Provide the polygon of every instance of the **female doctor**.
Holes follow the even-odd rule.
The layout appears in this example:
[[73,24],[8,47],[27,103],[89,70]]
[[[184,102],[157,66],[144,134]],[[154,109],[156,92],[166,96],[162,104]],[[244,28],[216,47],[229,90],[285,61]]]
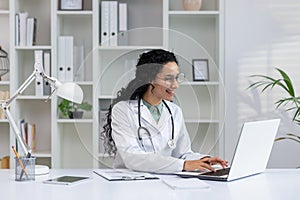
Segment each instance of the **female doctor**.
[[101,133],[105,140],[104,145],[107,152],[111,155],[115,155],[114,168],[127,168],[133,170],[140,171],[169,173],[181,171],[208,170],[215,171],[211,165],[219,163],[223,167],[227,167],[227,161],[216,157],[212,157],[198,153],[194,153],[191,149],[190,139],[186,128],[181,109],[176,104],[172,103],[175,91],[185,76],[180,73],[177,60],[174,54],[165,50],[157,49],[142,54],[139,59],[136,68],[135,78],[130,82],[126,88],[122,88],[118,93],[117,97],[111,105],[107,114],[107,123],[104,127],[104,131]]

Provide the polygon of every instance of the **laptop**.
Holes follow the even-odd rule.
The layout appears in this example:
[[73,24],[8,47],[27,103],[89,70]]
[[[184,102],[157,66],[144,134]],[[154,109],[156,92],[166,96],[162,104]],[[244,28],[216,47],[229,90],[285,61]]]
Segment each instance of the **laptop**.
[[216,172],[181,172],[176,175],[178,175],[185,178],[190,177],[196,177],[200,179],[206,180],[225,181],[230,181],[257,174],[263,172],[266,168],[280,122],[280,119],[271,119],[273,120],[268,120],[251,122],[247,122],[243,124],[240,135],[230,167],[223,169],[216,170]]

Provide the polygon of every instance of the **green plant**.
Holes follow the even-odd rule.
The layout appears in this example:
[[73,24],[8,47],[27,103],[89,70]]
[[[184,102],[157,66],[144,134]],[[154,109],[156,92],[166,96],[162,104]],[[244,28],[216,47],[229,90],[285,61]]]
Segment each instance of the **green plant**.
[[[276,106],[276,110],[277,109],[281,107],[285,109],[285,111],[290,112],[294,112],[292,120],[298,125],[300,125],[300,96],[297,96],[295,92],[293,84],[289,76],[282,70],[278,68],[275,69],[280,73],[281,77],[278,79],[276,79],[272,77],[264,75],[253,75],[250,77],[255,77],[260,79],[259,81],[255,82],[248,87],[250,88],[254,88],[263,87],[261,91],[262,92],[266,91],[268,89],[272,89],[276,87],[281,89],[287,93],[287,97],[280,98],[279,100],[275,102]],[[276,141],[287,139],[289,139],[297,142],[300,143],[300,136],[297,135],[292,133],[287,133],[286,136],[277,138]]]
[[70,113],[75,112],[79,110],[91,111],[92,107],[93,106],[86,102],[80,103],[82,104],[77,104],[65,99],[62,99],[58,107],[60,110],[63,117],[68,117]]

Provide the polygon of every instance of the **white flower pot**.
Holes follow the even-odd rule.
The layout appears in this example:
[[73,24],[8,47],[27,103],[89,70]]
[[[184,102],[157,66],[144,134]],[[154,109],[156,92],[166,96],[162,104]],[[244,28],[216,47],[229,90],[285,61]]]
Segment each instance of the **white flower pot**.
[[183,9],[187,11],[196,11],[200,10],[202,4],[202,0],[182,0],[183,5]]

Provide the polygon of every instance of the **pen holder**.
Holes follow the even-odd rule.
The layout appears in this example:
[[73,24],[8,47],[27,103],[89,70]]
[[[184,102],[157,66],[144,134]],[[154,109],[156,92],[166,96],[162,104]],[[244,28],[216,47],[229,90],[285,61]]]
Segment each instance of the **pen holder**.
[[15,158],[15,181],[28,181],[35,180],[35,164],[36,158],[34,157],[27,158],[25,157],[18,157],[20,158]]

